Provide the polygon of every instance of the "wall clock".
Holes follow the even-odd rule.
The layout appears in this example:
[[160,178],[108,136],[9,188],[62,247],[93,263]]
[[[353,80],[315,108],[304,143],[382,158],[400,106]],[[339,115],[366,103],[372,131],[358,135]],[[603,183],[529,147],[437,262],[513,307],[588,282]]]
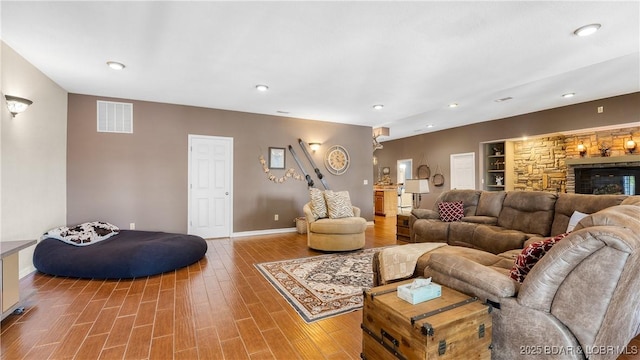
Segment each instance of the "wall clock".
[[325,166],[329,172],[335,175],[340,175],[344,174],[347,170],[350,164],[350,158],[348,153],[346,149],[339,145],[335,145],[330,147],[325,154]]

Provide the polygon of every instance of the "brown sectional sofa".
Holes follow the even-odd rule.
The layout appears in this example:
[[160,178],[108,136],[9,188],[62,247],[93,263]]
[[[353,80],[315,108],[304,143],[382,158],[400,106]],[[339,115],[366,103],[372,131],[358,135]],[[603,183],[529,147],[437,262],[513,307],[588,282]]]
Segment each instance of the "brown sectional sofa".
[[[540,192],[487,192],[471,190],[454,190],[442,193],[432,210],[415,209],[410,220],[412,242],[447,242],[450,246],[440,247],[419,257],[414,276],[432,277],[434,281],[479,298],[493,306],[493,342],[492,359],[615,359],[622,353],[630,340],[640,333],[640,196],[606,195],[555,194]],[[527,244],[566,232],[570,217],[576,210],[590,215],[580,221],[571,233],[552,248],[532,269],[521,284],[508,276],[515,258]],[[464,216],[459,222],[444,223],[439,220],[438,201],[464,201]],[[378,254],[374,258],[374,281],[380,284]]]
[[[441,194],[435,203],[433,209],[413,209],[410,219],[410,242],[444,242],[453,245],[469,247],[496,254],[515,249],[522,249],[529,239],[553,236],[566,232],[569,219],[574,211],[590,214],[608,207],[621,204],[628,196],[622,195],[612,195],[556,194],[545,192],[512,191],[506,192],[492,192],[476,190],[451,190]],[[441,222],[438,210],[439,202],[463,201],[464,217],[458,222]]]

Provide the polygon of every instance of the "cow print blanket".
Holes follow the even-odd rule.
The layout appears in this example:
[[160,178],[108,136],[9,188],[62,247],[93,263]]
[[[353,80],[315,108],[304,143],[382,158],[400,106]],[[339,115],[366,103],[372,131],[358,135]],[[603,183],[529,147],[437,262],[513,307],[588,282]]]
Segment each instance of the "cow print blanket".
[[120,228],[106,222],[95,221],[93,222],[87,222],[71,227],[62,226],[48,231],[42,235],[41,240],[48,238],[53,238],[75,246],[87,246],[109,238],[114,235],[118,234]]

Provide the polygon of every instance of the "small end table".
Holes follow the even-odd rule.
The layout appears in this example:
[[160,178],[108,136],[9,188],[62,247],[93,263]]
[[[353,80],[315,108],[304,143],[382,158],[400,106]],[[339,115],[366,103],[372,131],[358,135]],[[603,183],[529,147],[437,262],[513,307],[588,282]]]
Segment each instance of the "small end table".
[[397,215],[397,220],[396,231],[397,241],[402,242],[410,242],[410,231],[409,224],[410,212],[399,212]]

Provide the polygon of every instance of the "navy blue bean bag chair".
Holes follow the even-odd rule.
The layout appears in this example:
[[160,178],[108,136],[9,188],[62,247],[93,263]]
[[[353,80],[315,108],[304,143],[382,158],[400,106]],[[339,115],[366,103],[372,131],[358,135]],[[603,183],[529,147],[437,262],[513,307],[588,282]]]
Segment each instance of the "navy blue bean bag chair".
[[191,235],[157,232],[130,230],[120,230],[118,234],[107,239],[87,246],[74,246],[53,238],[45,238],[37,244],[33,257],[34,265],[38,271],[52,275],[68,277],[105,279],[136,278],[153,275],[187,266],[196,262],[204,256],[207,250],[207,243],[200,237]]

